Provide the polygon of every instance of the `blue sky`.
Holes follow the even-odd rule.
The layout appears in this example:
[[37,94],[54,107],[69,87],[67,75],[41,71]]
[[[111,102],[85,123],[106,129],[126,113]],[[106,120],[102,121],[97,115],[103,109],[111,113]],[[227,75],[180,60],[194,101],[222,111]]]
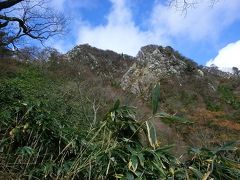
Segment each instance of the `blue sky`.
[[221,0],[212,7],[210,5],[211,0],[192,0],[200,2],[195,7],[188,9],[186,14],[173,7],[169,7],[167,0],[73,0],[51,0],[51,4],[56,10],[63,11],[71,20],[67,34],[63,37],[51,40],[47,43],[64,52],[80,44],[87,43],[93,46],[103,49],[109,49],[121,53],[125,53],[135,56],[141,47],[148,44],[154,44],[166,46],[169,45],[184,55],[203,65],[208,65],[215,64],[221,68],[230,68],[233,66],[240,67],[240,0]]

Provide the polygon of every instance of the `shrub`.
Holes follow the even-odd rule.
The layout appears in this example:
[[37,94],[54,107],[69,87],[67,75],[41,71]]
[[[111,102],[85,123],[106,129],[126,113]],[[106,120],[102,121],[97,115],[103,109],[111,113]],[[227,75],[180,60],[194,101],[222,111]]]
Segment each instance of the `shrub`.
[[238,144],[232,143],[225,144],[215,150],[211,150],[200,148],[190,148],[187,159],[181,161],[170,153],[171,146],[163,146],[158,138],[157,133],[151,118],[156,117],[163,121],[174,125],[185,124],[191,124],[192,122],[184,118],[177,117],[163,112],[158,113],[160,95],[159,90],[161,85],[156,85],[152,93],[152,100],[153,114],[147,121],[138,121],[136,118],[135,108],[123,105],[118,100],[114,105],[106,114],[104,117],[99,116],[93,103],[87,92],[80,89],[67,89],[63,84],[65,79],[59,79],[49,78],[47,74],[43,74],[35,68],[31,66],[26,66],[17,76],[4,78],[0,77],[0,119],[0,156],[1,162],[0,175],[23,179],[121,179],[205,179],[209,178],[220,179],[237,179],[240,175],[239,158],[239,154],[236,153],[238,149]]

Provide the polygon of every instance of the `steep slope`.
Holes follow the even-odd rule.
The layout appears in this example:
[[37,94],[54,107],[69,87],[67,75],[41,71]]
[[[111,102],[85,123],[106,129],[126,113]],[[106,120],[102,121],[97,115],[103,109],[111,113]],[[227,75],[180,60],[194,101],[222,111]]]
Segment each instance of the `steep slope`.
[[[194,64],[190,65],[176,57],[174,53],[172,48],[168,47],[164,48],[160,46],[152,45],[147,45],[149,46],[142,47],[137,56],[137,60],[134,64],[123,77],[121,85],[124,90],[128,89],[135,94],[143,94],[144,96],[148,96],[151,90],[151,86],[155,84],[155,83],[164,79],[174,79],[178,81],[174,86],[181,86],[184,80],[182,76],[186,74],[186,71],[194,72],[196,68]],[[202,72],[196,75],[200,76],[199,77],[203,76]]]
[[75,47],[70,51],[67,54],[68,60],[78,62],[82,65],[88,66],[90,69],[99,75],[112,76],[110,77],[117,78],[122,77],[123,75],[128,69],[132,64],[134,62],[135,58],[124,54],[118,54],[112,51],[108,50],[103,51],[105,50],[98,49],[87,44],[83,44],[85,45],[80,45]]
[[[185,57],[169,46],[165,47],[154,45],[149,45],[142,47],[136,57],[116,53],[110,50],[105,51],[86,45],[77,46],[72,50],[67,53],[68,62],[84,77],[89,86],[97,87],[98,91],[103,93],[106,98],[111,99],[118,98],[124,103],[137,107],[140,115],[140,119],[148,118],[151,114],[150,103],[152,87],[157,83],[161,83],[160,111],[163,111],[193,120],[195,125],[178,128],[174,123],[170,124],[171,128],[158,119],[154,120],[161,135],[170,141],[172,136],[176,136],[180,137],[173,142],[182,144],[182,137],[187,144],[210,146],[218,143],[223,140],[234,140],[238,139],[240,126],[239,124],[240,114],[240,99],[239,95],[240,83],[240,78],[231,74],[220,71],[215,67],[206,67],[200,66],[192,60]],[[90,83],[89,79],[93,80],[95,83]],[[212,142],[208,141],[210,137]]]
[[[184,144],[176,144],[173,155],[170,151],[171,147],[163,144],[164,136],[156,138],[154,127],[149,120],[150,112],[143,122],[136,118],[135,109],[129,106],[121,105],[119,101],[105,109],[106,101],[101,95],[105,89],[96,89],[102,93],[93,90],[96,84],[86,87],[85,81],[80,81],[77,87],[73,74],[67,78],[66,74],[60,73],[65,67],[65,73],[72,69],[72,63],[58,59],[53,62],[49,61],[42,64],[38,62],[25,63],[11,59],[0,59],[0,118],[0,144],[1,154],[0,179],[121,179],[201,179],[205,177],[215,179],[239,179],[239,156],[237,143],[227,143],[220,147],[213,150],[195,147],[180,153],[181,157],[175,155]],[[171,134],[168,143],[177,142],[178,134]],[[157,127],[159,133],[163,128],[166,132],[166,126]],[[95,92],[91,95],[89,91]]]
[[[164,47],[153,45],[147,45],[149,46],[142,47],[138,54],[134,63],[124,75],[121,81],[121,87],[125,90],[131,91],[132,93],[142,97],[147,100],[150,96],[152,88],[156,83],[160,82],[162,89],[162,100],[168,102],[169,102],[168,98],[173,98],[177,101],[182,99],[182,103],[186,103],[187,99],[190,100],[196,101],[199,107],[208,105],[209,101],[216,100],[221,97],[215,97],[220,95],[222,91],[230,91],[227,93],[233,93],[238,94],[239,84],[239,77],[218,70],[214,67],[211,68],[207,67],[199,66],[193,61],[185,57],[170,47]],[[238,106],[238,100],[237,95],[235,105]],[[226,85],[232,87],[221,87]]]
[[[133,94],[130,90],[123,91],[120,85],[123,76],[128,72],[130,67],[137,61],[137,58],[122,54],[118,54],[114,52],[110,51],[105,51],[92,47],[88,45],[81,45],[77,46],[66,54],[69,63],[74,64],[74,68],[78,70],[81,75],[85,77],[86,81],[85,82],[91,85],[90,89],[97,87],[98,90],[109,102],[114,99],[119,99],[124,104],[130,105],[136,107],[138,118],[139,119],[144,121],[150,117],[152,112],[150,107],[148,101],[138,97],[138,94]],[[158,129],[158,133],[162,138],[162,144],[174,143],[180,146],[185,145],[182,139],[182,137],[178,136],[176,131],[168,125],[156,119],[155,123]],[[94,80],[96,83],[92,83],[88,80]],[[177,137],[174,139],[170,138],[173,136]]]
[[[175,114],[192,119],[195,123],[194,128],[185,129],[185,128],[178,129],[181,134],[188,135],[184,137],[187,141],[191,139],[191,143],[197,143],[196,138],[202,138],[197,136],[202,136],[203,133],[206,142],[209,137],[212,137],[213,144],[218,142],[223,138],[226,140],[238,139],[240,127],[239,121],[240,117],[240,100],[239,96],[240,78],[231,74],[220,71],[215,67],[207,67],[199,66],[191,60],[185,57],[170,47],[165,47],[153,45],[149,45],[141,48],[134,63],[124,75],[121,82],[121,86],[124,90],[129,91],[147,101],[151,99],[151,93],[153,86],[157,83],[161,83],[161,96],[160,100],[161,104],[161,109],[170,113]],[[197,132],[196,129],[202,129],[201,132]],[[223,132],[224,136],[219,137]]]

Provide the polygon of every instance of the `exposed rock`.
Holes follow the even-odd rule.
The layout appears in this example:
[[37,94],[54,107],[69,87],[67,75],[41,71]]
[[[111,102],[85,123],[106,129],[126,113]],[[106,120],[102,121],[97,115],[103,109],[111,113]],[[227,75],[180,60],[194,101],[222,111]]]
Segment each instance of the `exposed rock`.
[[198,71],[197,71],[199,75],[199,76],[204,77],[204,72],[202,70],[198,69]]
[[129,68],[132,65],[135,58],[124,54],[118,54],[112,51],[108,50],[104,50],[98,49],[87,44],[83,44],[85,45],[80,45],[73,48],[72,50],[67,53],[68,60],[71,61],[77,61],[81,63],[82,65],[86,65],[90,67],[90,69],[94,71],[98,74],[111,75],[118,78],[124,74]]
[[228,79],[232,77],[233,76],[235,76],[233,74],[228,72],[224,72],[218,69],[218,67],[203,67],[203,69],[204,71],[217,76],[225,78],[229,78]]
[[162,46],[149,45],[141,48],[137,56],[137,60],[124,75],[122,79],[121,86],[124,90],[128,89],[133,93],[142,95],[147,98],[148,94],[151,89],[151,86],[162,79],[174,77],[180,79],[182,73],[183,75],[188,67],[188,64],[182,60],[176,57],[172,48],[168,47],[163,48]]
[[[148,99],[153,86],[158,83],[162,84],[161,92],[163,92],[162,98],[170,99],[165,101],[166,103],[173,104],[171,101],[176,101],[177,98],[181,105],[184,100],[187,105],[189,99],[193,98],[197,101],[209,101],[207,97],[214,96],[217,92],[218,86],[226,79],[233,78],[232,74],[223,72],[214,67],[209,67],[199,66],[193,61],[183,56],[178,52],[169,46],[165,47],[154,45],[148,45],[141,48],[136,57],[132,57],[124,54],[118,54],[109,50],[102,50],[92,47],[87,44],[77,46],[66,54],[67,59],[72,62],[77,62],[79,67],[86,66],[96,75],[101,77],[111,83],[115,83],[115,85],[120,86],[124,90],[143,97],[144,99]],[[181,107],[178,103],[174,103],[175,108]]]

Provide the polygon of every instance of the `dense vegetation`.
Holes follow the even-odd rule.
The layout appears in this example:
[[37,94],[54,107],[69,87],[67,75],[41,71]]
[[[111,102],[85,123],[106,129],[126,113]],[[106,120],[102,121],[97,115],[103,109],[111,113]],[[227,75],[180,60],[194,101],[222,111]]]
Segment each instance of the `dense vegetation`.
[[[192,122],[163,112],[158,113],[158,104],[160,85],[155,86],[152,95],[152,103],[153,115],[142,121],[137,120],[137,110],[133,107],[122,105],[119,100],[108,101],[96,90],[86,85],[85,81],[57,67],[64,67],[54,61],[44,62],[26,63],[8,59],[1,59],[0,64],[0,165],[0,179],[114,179],[206,179],[210,178],[219,179],[240,179],[240,159],[238,142],[229,142],[213,149],[199,148],[191,148],[179,158],[171,153],[171,145],[163,145],[152,122],[152,117],[157,117],[166,122],[176,122],[185,126]],[[231,91],[225,86],[218,89],[222,95],[222,100],[228,102],[233,106],[239,109],[239,103],[232,100]]]

